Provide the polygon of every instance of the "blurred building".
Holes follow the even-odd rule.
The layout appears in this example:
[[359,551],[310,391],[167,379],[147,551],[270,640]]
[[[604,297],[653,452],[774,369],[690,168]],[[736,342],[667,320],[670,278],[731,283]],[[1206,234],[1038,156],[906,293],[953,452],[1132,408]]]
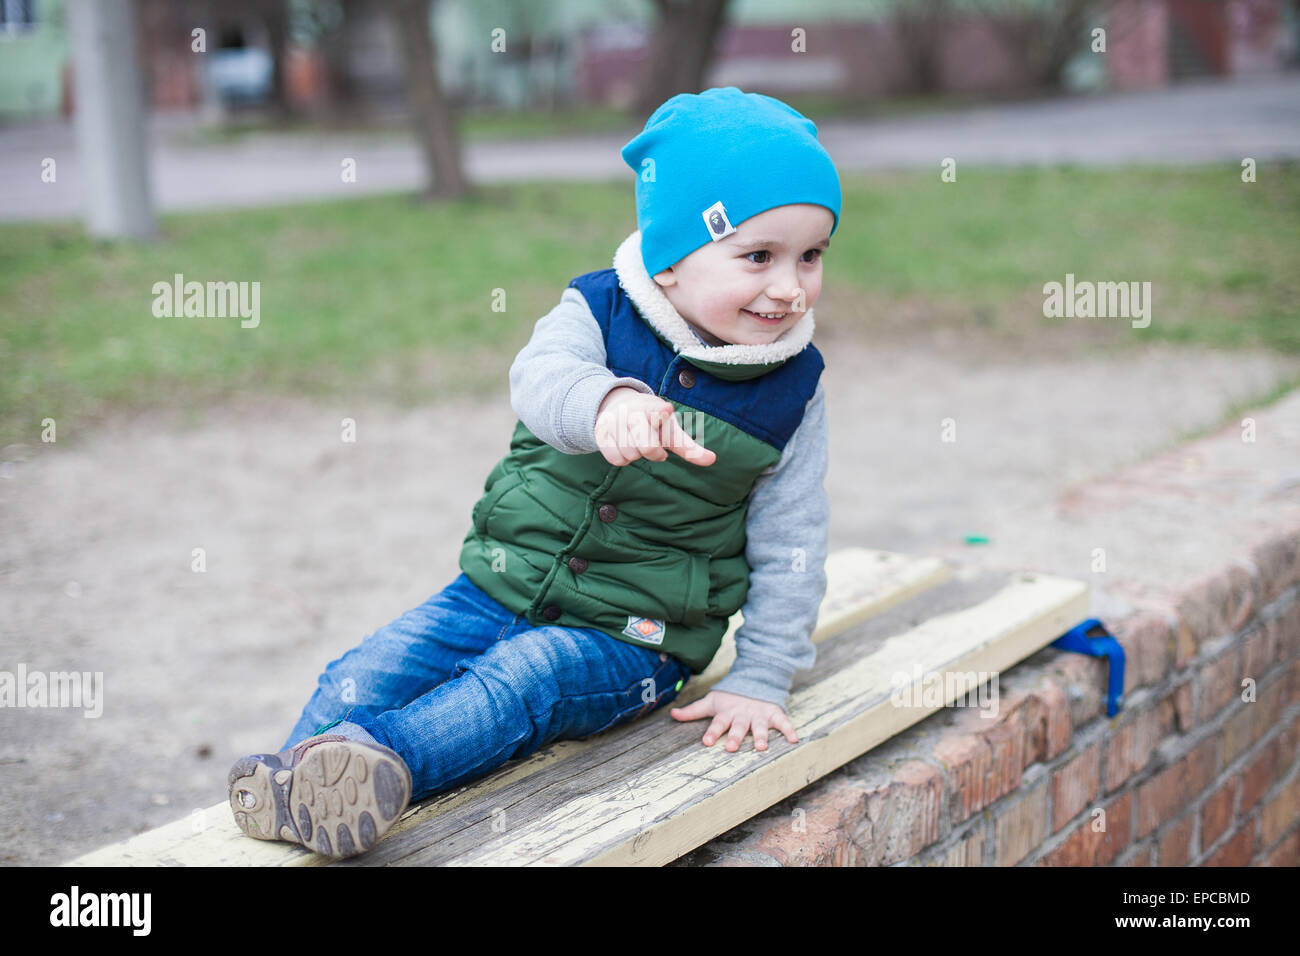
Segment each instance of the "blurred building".
[[1275,0],[1231,0],[1207,3],[1202,0],[1131,0],[1117,9],[1114,26],[1118,41],[1112,46],[1108,72],[1113,86],[1120,88],[1158,87],[1184,78],[1210,76],[1244,76],[1295,68],[1300,4]]
[[[1062,39],[1051,34],[1071,0],[1024,0],[1023,4],[949,0],[942,20],[930,25],[914,17],[909,29],[900,29],[899,10],[908,10],[906,3],[807,3],[794,8],[786,2],[735,2],[709,80],[710,85],[758,86],[777,95],[797,92],[874,97],[920,92],[1011,93],[1043,87],[1042,54]],[[1300,0],[1105,0],[1091,4],[1061,70],[1060,87],[1130,89],[1165,85],[1187,77],[1238,76],[1295,69],[1300,41]],[[575,90],[581,101],[629,101],[646,54],[649,24],[643,20],[595,24],[581,33]],[[790,56],[793,25],[807,29],[806,53]],[[1107,29],[1105,56],[1091,52],[1093,25]],[[917,59],[929,59],[935,74],[927,84],[917,74]]]
[[[1300,0],[1101,0],[1087,5],[1086,23],[1106,27],[1106,54],[1090,51],[1090,27],[1054,36],[1053,17],[1078,0],[933,0],[944,14],[931,22],[914,14],[933,5],[891,0],[731,0],[708,82],[782,94],[803,93],[872,98],[916,92],[1012,93],[1044,87],[1127,89],[1157,87],[1190,77],[1251,75],[1297,67]],[[401,108],[403,89],[396,39],[377,0],[136,0],[148,99],[155,109],[192,109],[216,102],[232,106],[278,100],[302,109],[342,103]],[[433,22],[444,88],[462,105],[517,108],[596,103],[629,104],[645,69],[656,14],[650,0],[435,0]],[[0,0],[0,117],[49,116],[74,109],[64,0]],[[794,29],[804,30],[804,52],[792,55]],[[204,30],[204,52],[193,50],[197,29]]]
[[64,85],[62,70],[68,56],[69,40],[63,25],[63,0],[28,0],[15,4],[0,0],[0,117],[18,117],[57,114]]

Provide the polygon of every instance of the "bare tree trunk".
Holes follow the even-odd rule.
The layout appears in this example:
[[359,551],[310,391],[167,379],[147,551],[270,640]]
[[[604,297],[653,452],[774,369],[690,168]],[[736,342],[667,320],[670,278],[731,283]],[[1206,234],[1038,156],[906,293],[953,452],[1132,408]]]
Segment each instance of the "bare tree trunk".
[[348,57],[348,41],[357,15],[357,0],[343,0],[339,5],[340,19],[332,28],[322,33],[319,44],[323,74],[323,92],[321,109],[327,122],[339,124],[353,112],[355,92],[351,78]]
[[431,182],[422,193],[424,198],[455,198],[469,193],[470,185],[463,172],[454,116],[441,88],[436,65],[436,53],[430,22],[431,0],[388,0],[394,26],[401,46],[408,101],[416,133],[424,153]]
[[1032,10],[1005,0],[979,0],[976,7],[996,33],[1008,55],[1016,62],[1029,82],[1036,87],[1058,89],[1063,85],[1064,70],[1072,56],[1088,42],[1090,27],[1107,25],[1106,4],[1092,0],[1058,0],[1039,10]]
[[676,94],[699,92],[714,54],[714,46],[726,15],[727,0],[654,0],[660,17],[650,47],[648,71],[635,105],[640,114],[647,116],[665,100]]
[[149,179],[149,148],[143,91],[144,85],[137,56],[137,25],[133,0],[72,0],[67,9],[75,65],[75,125],[78,156],[83,166],[86,233],[95,238],[150,240],[158,235]]
[[287,68],[289,37],[289,19],[288,0],[275,0],[264,7],[264,21],[267,29],[269,50],[272,61],[272,78],[271,101],[273,108],[281,118],[286,118],[296,111],[288,96]]
[[904,0],[895,7],[894,24],[907,70],[909,92],[928,94],[938,92],[941,86],[941,69],[942,43],[947,19],[949,15],[948,0]]

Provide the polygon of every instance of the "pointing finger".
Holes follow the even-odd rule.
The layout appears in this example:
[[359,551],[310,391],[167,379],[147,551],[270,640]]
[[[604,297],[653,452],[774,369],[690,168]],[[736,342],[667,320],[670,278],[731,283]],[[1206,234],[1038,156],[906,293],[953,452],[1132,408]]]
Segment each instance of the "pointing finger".
[[706,448],[697,442],[672,418],[664,422],[663,428],[668,430],[669,436],[665,444],[666,448],[694,464],[705,466],[713,464],[716,460],[716,453]]

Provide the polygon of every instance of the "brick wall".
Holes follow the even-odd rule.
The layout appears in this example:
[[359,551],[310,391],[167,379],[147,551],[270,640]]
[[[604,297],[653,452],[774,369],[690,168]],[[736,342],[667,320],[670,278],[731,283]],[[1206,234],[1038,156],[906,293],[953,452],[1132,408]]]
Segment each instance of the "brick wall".
[[[1127,654],[1124,705],[1114,719],[1105,716],[1106,660],[1046,648],[999,677],[1000,704],[996,718],[982,717],[978,708],[947,708],[671,865],[1013,865],[1071,866],[1300,865],[1300,769],[1296,762],[1300,715],[1300,526],[1271,536],[1180,591],[1135,598],[1133,614],[1107,623]],[[1253,681],[1254,699],[1246,701],[1242,681]]]
[[1168,13],[1165,4],[1159,0],[1119,0],[1110,7],[1106,26],[1108,47],[1106,61],[1110,83],[1115,89],[1141,89],[1165,86],[1169,80],[1167,47]]

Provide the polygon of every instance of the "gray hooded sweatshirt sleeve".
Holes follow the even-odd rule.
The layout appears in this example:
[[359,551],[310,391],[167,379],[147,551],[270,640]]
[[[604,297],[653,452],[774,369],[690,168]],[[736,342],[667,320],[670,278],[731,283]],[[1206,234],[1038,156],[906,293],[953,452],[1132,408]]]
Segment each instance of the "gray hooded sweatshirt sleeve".
[[[824,391],[820,381],[800,423],[777,462],[760,474],[749,496],[746,524],[746,557],[751,570],[749,592],[741,611],[744,621],[735,634],[737,658],[729,672],[713,689],[775,703],[784,708],[794,674],[813,665],[817,651],[811,639],[826,588],[825,570],[829,505],[824,487],[828,450]],[[599,452],[593,431],[598,407],[610,389],[626,385],[653,396],[652,387],[636,378],[618,377],[607,367],[602,333],[587,303],[576,289],[568,288],[556,308],[536,322],[531,338],[509,369],[511,405],[517,416],[535,435],[561,452],[572,454]]]

